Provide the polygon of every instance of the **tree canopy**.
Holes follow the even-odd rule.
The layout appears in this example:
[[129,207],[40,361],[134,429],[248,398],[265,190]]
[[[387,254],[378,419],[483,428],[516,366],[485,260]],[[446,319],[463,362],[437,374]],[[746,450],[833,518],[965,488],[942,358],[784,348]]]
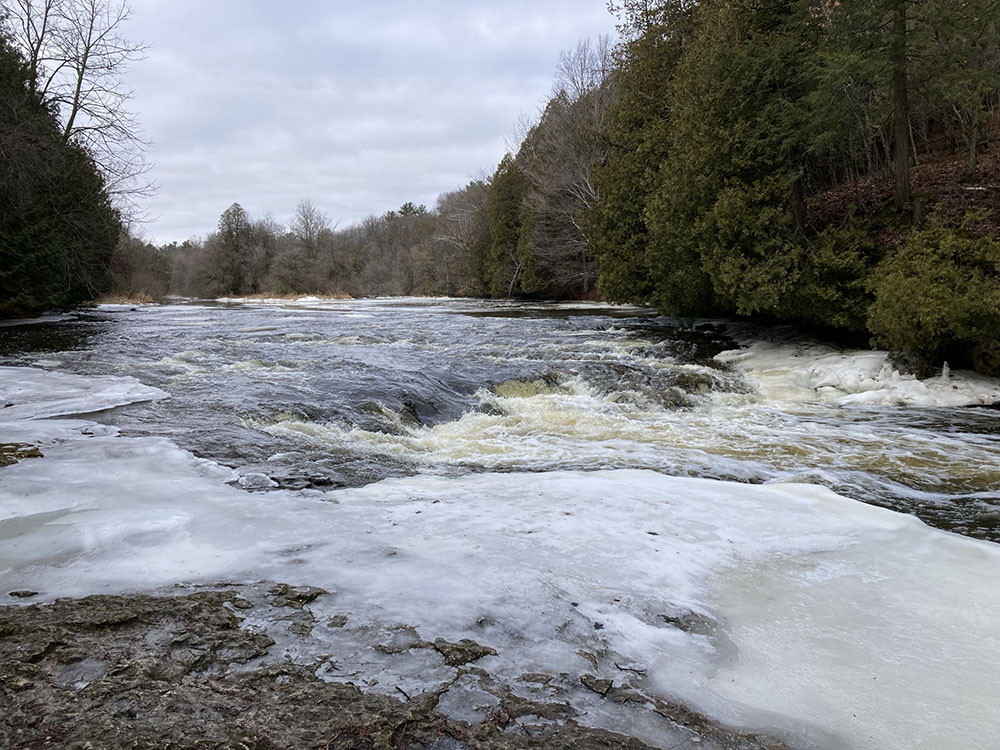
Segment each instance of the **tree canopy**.
[[5,157],[0,162],[0,310],[8,314],[68,306],[88,300],[109,288],[111,258],[122,227],[117,213],[112,207],[103,177],[85,147],[65,140],[55,107],[45,101],[34,85],[30,68],[0,26],[0,149]]
[[[201,296],[271,293],[484,295],[494,297],[594,298],[654,305],[666,314],[748,316],[818,327],[840,335],[864,337],[913,357],[919,369],[945,358],[1000,375],[1000,333],[970,322],[1000,295],[995,269],[1000,216],[978,209],[1000,209],[1000,0],[613,0],[608,7],[618,18],[619,40],[584,41],[559,56],[550,99],[491,173],[441,196],[431,209],[415,201],[340,229],[311,201],[301,202],[288,226],[250,215],[236,202],[223,211],[215,232],[160,251],[135,241],[115,243],[119,222],[85,140],[66,136],[74,126],[40,77],[46,55],[22,56],[6,36],[1,52],[0,145],[10,156],[2,166],[0,305],[27,310],[82,300],[106,286],[109,259],[119,287],[161,289]],[[105,25],[113,36],[128,6],[89,0],[81,9],[109,8]],[[75,0],[20,4],[55,18]],[[44,35],[25,26],[22,35],[42,51]],[[121,64],[142,47],[124,44]],[[955,290],[953,304],[944,304],[945,287]]]

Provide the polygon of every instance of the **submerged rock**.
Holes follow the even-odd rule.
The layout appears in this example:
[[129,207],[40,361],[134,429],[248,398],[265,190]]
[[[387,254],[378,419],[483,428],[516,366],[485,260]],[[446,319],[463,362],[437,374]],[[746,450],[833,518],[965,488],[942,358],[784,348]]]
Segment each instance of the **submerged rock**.
[[664,622],[669,625],[685,632],[695,634],[709,634],[717,631],[718,627],[717,623],[711,618],[704,615],[689,611],[685,611],[680,613],[665,613],[659,614],[659,618]]
[[313,601],[321,595],[328,593],[325,589],[309,586],[292,587],[286,584],[278,584],[270,589],[269,593],[273,595],[271,602],[274,606],[282,606],[300,609],[305,605]]
[[581,676],[580,681],[586,687],[602,696],[606,696],[613,686],[613,681],[608,679],[600,679],[588,673]]

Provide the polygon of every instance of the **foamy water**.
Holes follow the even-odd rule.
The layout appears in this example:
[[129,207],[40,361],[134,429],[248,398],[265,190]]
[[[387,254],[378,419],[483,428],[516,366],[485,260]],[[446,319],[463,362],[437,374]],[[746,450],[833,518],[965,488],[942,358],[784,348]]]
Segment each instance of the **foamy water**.
[[[677,744],[677,732],[635,704],[617,705],[579,687],[579,675],[592,672],[654,699],[679,701],[726,724],[773,733],[802,748],[988,748],[1000,729],[993,704],[1000,691],[1000,547],[927,527],[913,516],[858,501],[873,499],[988,533],[1000,477],[993,410],[949,406],[997,401],[996,383],[958,372],[928,384],[894,372],[883,355],[777,343],[731,348],[715,328],[692,331],[630,311],[528,309],[440,301],[308,302],[219,309],[200,307],[113,311],[81,324],[99,329],[80,349],[24,351],[8,358],[19,364],[45,359],[47,367],[0,367],[0,442],[36,446],[45,456],[0,469],[0,586],[41,591],[39,598],[158,589],[180,583],[277,580],[329,589],[312,606],[321,624],[337,613],[349,616],[346,628],[316,627],[313,643],[295,656],[306,664],[333,650],[341,655],[324,679],[349,680],[386,692],[433,689],[452,675],[420,654],[381,655],[373,648],[392,627],[412,627],[424,638],[472,638],[499,651],[477,663],[524,695],[540,696],[521,676],[545,671],[589,723],[631,733],[660,748]],[[289,478],[338,471],[353,478],[340,489],[295,488]],[[205,449],[211,429],[222,444],[239,438],[251,444]],[[380,466],[367,484],[357,477]]]

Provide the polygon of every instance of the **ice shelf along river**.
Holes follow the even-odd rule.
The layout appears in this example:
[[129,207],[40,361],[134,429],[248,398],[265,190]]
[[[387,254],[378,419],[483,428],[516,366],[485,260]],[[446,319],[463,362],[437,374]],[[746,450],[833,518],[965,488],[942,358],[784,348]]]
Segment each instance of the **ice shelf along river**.
[[[778,736],[793,748],[911,749],[996,748],[1000,728],[1000,382],[957,371],[923,381],[896,372],[884,353],[837,350],[792,335],[710,320],[682,323],[640,308],[411,299],[242,301],[100,308],[0,327],[0,442],[22,459],[0,470],[0,591],[37,590],[32,603],[95,593],[183,591],[198,583],[279,581],[329,590],[311,605],[321,624],[342,613],[338,626],[316,625],[310,643],[289,648],[289,658],[313,665],[321,654],[338,653],[317,674],[390,694],[419,692],[453,679],[455,672],[426,650],[372,648],[392,634],[474,641],[497,650],[476,663],[515,692],[572,704],[580,722],[628,734],[658,748],[678,747],[684,738],[641,700],[609,701],[579,682],[586,673],[650,699],[673,700],[724,725]],[[474,721],[497,699],[459,683],[438,706],[455,717]]]

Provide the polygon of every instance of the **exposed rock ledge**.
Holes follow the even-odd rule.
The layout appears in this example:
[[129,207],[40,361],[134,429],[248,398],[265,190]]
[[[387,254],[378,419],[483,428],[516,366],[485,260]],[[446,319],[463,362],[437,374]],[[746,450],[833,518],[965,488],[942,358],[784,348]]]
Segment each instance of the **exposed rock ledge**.
[[[324,593],[321,589],[280,585],[267,587],[223,586],[183,596],[126,595],[57,600],[51,604],[0,607],[0,747],[118,748],[422,748],[442,750],[493,748],[616,748],[635,750],[651,747],[636,739],[578,724],[576,711],[564,702],[537,702],[519,696],[474,663],[494,650],[471,641],[422,640],[402,635],[384,649],[424,648],[437,653],[454,672],[454,680],[422,694],[390,696],[367,693],[354,684],[319,678],[321,664],[306,666],[280,654],[269,634],[241,626],[244,614],[264,609],[281,614],[291,638],[308,639],[315,622],[307,604]],[[654,702],[610,681],[581,674],[579,683],[606,700],[643,702],[673,732],[685,738],[675,748],[737,748],[741,750],[777,750],[785,746],[770,738],[732,732],[680,707]],[[455,684],[472,681],[478,694],[490,697],[489,709],[475,722],[456,721],[437,709]],[[557,678],[541,674],[524,676],[542,685]],[[342,627],[348,618],[342,616],[326,626]]]

